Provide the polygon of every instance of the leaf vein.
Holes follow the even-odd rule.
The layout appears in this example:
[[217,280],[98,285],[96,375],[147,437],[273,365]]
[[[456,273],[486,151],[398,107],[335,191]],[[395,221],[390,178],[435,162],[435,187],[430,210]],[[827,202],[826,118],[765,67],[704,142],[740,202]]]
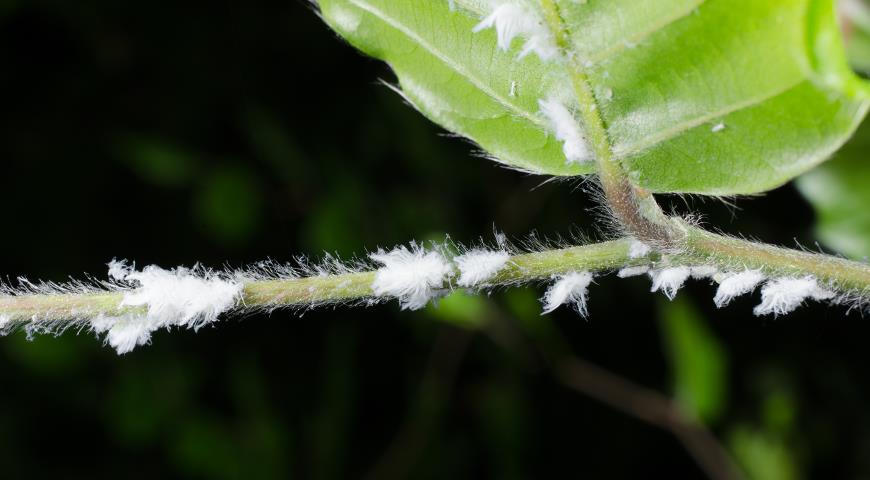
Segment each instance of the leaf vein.
[[622,159],[646,150],[673,138],[686,131],[741,110],[756,106],[766,101],[781,95],[797,87],[808,80],[801,78],[780,89],[727,106],[721,109],[680,122],[672,127],[644,137],[643,139],[627,146],[619,147],[614,146],[614,154],[617,159]]
[[349,0],[350,3],[367,12],[403,34],[435,57],[450,69],[460,75],[485,94],[505,108],[526,119],[546,130],[546,124],[537,115],[522,108],[511,102],[487,85],[485,81],[478,78],[468,70],[420,36],[415,32],[397,20],[391,17],[376,7],[362,0]]
[[599,63],[612,57],[624,50],[628,48],[630,44],[636,44],[641,42],[646,38],[687,16],[704,4],[706,0],[698,0],[687,8],[681,11],[676,11],[672,16],[663,18],[659,23],[653,25],[646,29],[625,38],[621,41],[599,52],[588,59],[590,62]]

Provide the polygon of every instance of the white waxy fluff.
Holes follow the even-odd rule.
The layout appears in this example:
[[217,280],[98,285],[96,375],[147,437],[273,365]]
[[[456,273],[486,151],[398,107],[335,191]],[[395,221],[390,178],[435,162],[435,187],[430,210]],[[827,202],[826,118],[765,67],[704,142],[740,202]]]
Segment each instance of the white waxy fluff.
[[578,123],[572,114],[564,104],[555,98],[551,98],[546,100],[539,100],[539,105],[542,113],[547,119],[555,133],[556,138],[563,142],[563,152],[566,158],[566,163],[580,163],[592,160],[592,155]]
[[726,128],[726,125],[721,122],[716,124],[711,128],[711,132],[716,133],[720,132]]
[[676,267],[653,270],[649,272],[650,277],[652,280],[651,292],[662,291],[668,299],[673,300],[680,289],[691,274],[691,269],[687,266]]
[[459,286],[466,287],[471,287],[485,282],[491,278],[503,268],[507,263],[510,257],[509,253],[503,250],[495,251],[480,249],[473,249],[455,258],[454,260],[460,272],[460,276],[457,282]]
[[11,317],[8,315],[0,315],[0,331],[1,331],[10,324],[11,324]]
[[722,308],[731,302],[735,298],[753,291],[765,278],[764,274],[759,270],[745,270],[741,272],[728,274],[720,280],[720,284],[714,297],[714,302],[718,308]]
[[713,278],[718,272],[718,268],[711,266],[691,266],[690,269],[690,275],[692,279],[697,280],[701,280],[709,278]]
[[508,1],[496,6],[491,13],[472,29],[476,33],[491,28],[495,28],[497,35],[497,41],[498,47],[505,51],[509,50],[514,39],[519,36],[524,37],[526,42],[519,55],[520,59],[532,53],[536,54],[543,60],[549,60],[555,58],[559,52],[552,34],[534,10],[530,9],[524,5]]
[[649,266],[643,265],[640,266],[626,267],[619,270],[617,274],[618,278],[626,278],[638,276],[648,273],[650,269]]
[[798,308],[808,299],[819,301],[835,298],[835,293],[820,287],[817,280],[811,276],[801,278],[783,278],[772,280],[766,283],[761,291],[762,301],[754,310],[754,314],[758,316],[772,314],[776,316],[787,314]]
[[630,243],[629,252],[629,259],[635,259],[643,257],[647,255],[651,252],[651,247],[644,243],[638,240],[634,240]]
[[582,316],[587,316],[587,303],[588,287],[591,283],[593,279],[593,275],[589,272],[572,272],[557,278],[555,282],[548,288],[543,298],[543,314],[551,313],[561,305],[570,305]]
[[129,316],[113,317],[101,316],[91,320],[91,326],[94,332],[98,334],[105,334],[105,342],[117,350],[118,355],[128,353],[138,346],[144,345],[149,343],[151,337],[152,329],[148,322],[144,322],[134,314]]
[[417,310],[422,308],[443,289],[453,271],[450,264],[441,253],[434,251],[427,251],[413,243],[411,249],[401,246],[388,252],[382,250],[370,255],[371,259],[383,265],[376,273],[372,288],[376,296],[396,297],[399,301],[402,309]]
[[180,267],[169,271],[155,266],[146,267],[141,271],[137,271],[123,262],[112,261],[109,265],[110,277],[136,287],[125,294],[119,307],[142,307],[146,311],[142,314],[129,314],[117,317],[101,316],[89,322],[96,333],[105,333],[105,341],[121,354],[129,352],[135,347],[149,342],[151,333],[161,328],[176,326],[197,329],[218,319],[219,315],[235,307],[240,299],[243,286],[240,282],[220,277],[208,271]]

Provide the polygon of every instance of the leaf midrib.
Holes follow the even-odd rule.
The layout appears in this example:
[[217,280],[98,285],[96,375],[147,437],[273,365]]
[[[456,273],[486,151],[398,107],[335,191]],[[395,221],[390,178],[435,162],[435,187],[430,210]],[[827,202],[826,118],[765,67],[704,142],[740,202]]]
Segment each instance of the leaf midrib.
[[530,112],[511,102],[490,87],[482,80],[477,77],[445,53],[435,47],[399,21],[391,17],[376,7],[362,0],[347,0],[353,5],[367,12],[401,33],[442,62],[447,67],[468,81],[478,89],[505,108],[526,119],[543,129],[547,129],[546,123],[534,113]]

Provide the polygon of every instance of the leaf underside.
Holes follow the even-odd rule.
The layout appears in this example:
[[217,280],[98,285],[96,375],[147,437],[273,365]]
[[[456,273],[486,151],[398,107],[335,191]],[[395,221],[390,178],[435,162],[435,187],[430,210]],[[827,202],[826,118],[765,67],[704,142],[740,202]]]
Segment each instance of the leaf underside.
[[[679,192],[718,195],[758,193],[779,186],[823,161],[847,140],[867,112],[870,89],[847,68],[831,0],[557,0],[571,38],[571,55],[585,66],[613,152],[636,185],[655,192]],[[539,100],[570,91],[569,62],[557,60],[546,62],[533,55],[517,58],[523,42],[517,38],[508,52],[498,50],[494,30],[472,33],[473,27],[492,9],[489,0],[456,0],[452,11],[447,0],[319,0],[322,15],[331,26],[358,49],[391,65],[407,99],[429,118],[449,130],[473,140],[492,157],[511,167],[541,174],[567,176],[594,173],[594,163],[568,163],[538,106]]]

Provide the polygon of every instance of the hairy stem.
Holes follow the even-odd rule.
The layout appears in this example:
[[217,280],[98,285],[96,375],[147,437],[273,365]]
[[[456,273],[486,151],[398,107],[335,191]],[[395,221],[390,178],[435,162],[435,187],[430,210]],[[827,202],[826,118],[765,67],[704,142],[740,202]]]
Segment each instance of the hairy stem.
[[[607,206],[625,229],[627,233],[651,244],[661,244],[663,239],[669,239],[674,236],[674,231],[666,216],[650,194],[633,186],[626,177],[620,163],[614,158],[605,123],[600,113],[600,106],[596,99],[585,70],[584,60],[574,55],[566,55],[566,61],[585,134],[595,156],[598,167],[598,176],[607,199]],[[569,33],[555,0],[541,0],[545,19],[554,35],[558,47],[565,52],[572,51]]]
[[[375,296],[372,287],[377,271],[369,271],[285,279],[251,280],[245,282],[238,308],[242,310],[270,309],[283,307],[308,306],[364,300]],[[632,240],[623,239],[581,246],[514,255],[496,275],[488,281],[487,285],[506,285],[540,280],[573,271],[608,271],[630,265],[644,264],[653,260],[653,256],[631,259],[629,253]],[[7,319],[13,322],[26,322],[37,317],[41,321],[62,321],[72,319],[88,319],[144,312],[142,307],[123,307],[124,291],[100,291],[85,293],[28,294],[0,296],[0,319]]]

